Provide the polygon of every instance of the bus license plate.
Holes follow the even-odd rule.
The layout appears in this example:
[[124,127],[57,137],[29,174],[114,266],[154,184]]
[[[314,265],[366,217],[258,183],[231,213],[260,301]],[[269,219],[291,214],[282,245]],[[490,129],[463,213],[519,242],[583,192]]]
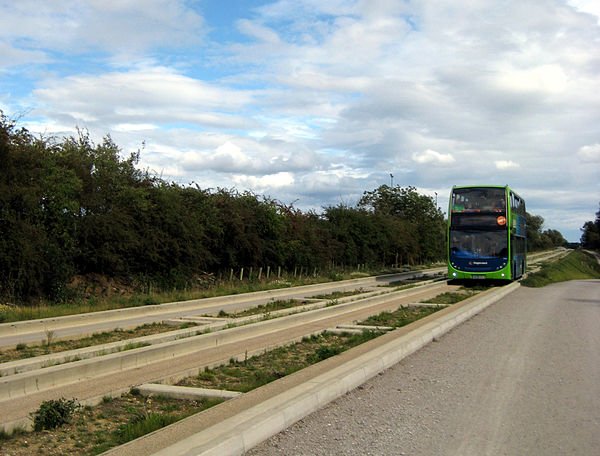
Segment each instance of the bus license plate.
[[471,278],[474,279],[484,279],[487,277],[484,275],[472,275]]

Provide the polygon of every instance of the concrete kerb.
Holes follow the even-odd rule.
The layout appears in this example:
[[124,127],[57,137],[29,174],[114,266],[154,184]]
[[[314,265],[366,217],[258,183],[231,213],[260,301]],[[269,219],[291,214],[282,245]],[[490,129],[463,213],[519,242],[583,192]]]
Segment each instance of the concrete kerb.
[[319,376],[312,380],[289,390],[241,413],[157,452],[152,456],[169,456],[188,455],[217,456],[240,455],[262,441],[279,432],[338,397],[353,389],[401,360],[503,297],[517,288],[520,284],[515,282],[470,303],[427,324],[372,351]]

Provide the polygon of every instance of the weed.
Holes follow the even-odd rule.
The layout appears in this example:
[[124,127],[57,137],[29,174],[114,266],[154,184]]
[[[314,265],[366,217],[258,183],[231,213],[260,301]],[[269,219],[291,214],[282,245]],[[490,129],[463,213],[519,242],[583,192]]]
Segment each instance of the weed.
[[149,433],[173,423],[180,419],[179,415],[171,414],[149,413],[137,418],[136,416],[128,423],[119,427],[119,429],[115,432],[116,436],[115,440],[119,443],[124,443]]
[[20,343],[16,345],[16,350],[20,350],[19,351],[23,350],[28,346],[24,343]]
[[317,349],[314,353],[312,353],[307,356],[307,360],[311,363],[319,362],[320,361],[336,355],[342,352],[342,348],[338,346],[333,346],[323,345]]
[[46,342],[46,347],[50,347],[54,338],[55,334],[55,331],[53,330],[47,330],[49,329],[45,330],[46,339],[45,344]]

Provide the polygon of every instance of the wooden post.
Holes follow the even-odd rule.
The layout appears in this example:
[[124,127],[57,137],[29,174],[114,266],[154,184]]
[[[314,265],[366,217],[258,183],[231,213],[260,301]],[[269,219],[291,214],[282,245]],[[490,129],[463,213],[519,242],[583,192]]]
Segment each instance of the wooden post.
[[260,281],[261,280],[262,272],[262,267],[260,267],[259,270],[257,279]]
[[270,266],[268,266],[267,269],[266,277],[267,279],[268,280],[270,276]]
[[244,280],[243,279],[244,268],[242,266],[240,274],[240,281]]
[[278,266],[278,279],[281,278],[281,266]]
[[231,282],[233,278],[233,268],[231,268],[230,271],[229,281]]

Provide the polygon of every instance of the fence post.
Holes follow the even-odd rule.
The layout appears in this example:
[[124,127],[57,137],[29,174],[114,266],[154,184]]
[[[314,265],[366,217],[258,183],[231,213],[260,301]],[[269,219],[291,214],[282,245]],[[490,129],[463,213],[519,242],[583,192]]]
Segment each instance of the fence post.
[[234,271],[232,267],[230,270],[230,272],[229,281],[231,282],[233,278],[233,273]]
[[268,266],[267,269],[266,277],[267,279],[268,280],[270,276],[270,266]]
[[278,280],[281,276],[281,266],[278,266]]
[[262,267],[260,267],[259,270],[257,279],[260,281],[261,279],[262,271]]
[[242,266],[240,274],[240,281],[244,280],[243,279],[244,269]]

